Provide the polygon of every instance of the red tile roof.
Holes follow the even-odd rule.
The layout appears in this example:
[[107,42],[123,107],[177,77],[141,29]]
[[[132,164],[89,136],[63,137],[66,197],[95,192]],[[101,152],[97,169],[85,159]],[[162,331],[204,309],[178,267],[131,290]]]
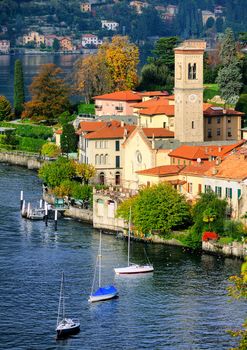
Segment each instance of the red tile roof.
[[150,176],[154,176],[163,177],[171,175],[175,175],[179,173],[183,167],[176,165],[163,165],[165,166],[160,166],[143,170],[135,172],[137,173],[137,174]]
[[97,96],[93,97],[96,100],[108,100],[125,101],[141,101],[142,99],[141,95],[140,93],[129,90],[125,91],[118,91],[111,93]]
[[144,96],[148,96],[146,97],[151,96],[149,97],[154,96],[169,96],[169,93],[166,91],[148,91],[146,92],[142,92],[141,95]]
[[140,113],[142,115],[150,115],[148,116],[157,115],[161,115],[174,116],[174,105],[158,105],[156,106],[155,106],[141,110]]
[[143,131],[146,136],[146,137],[151,138],[153,137],[158,138],[174,138],[174,132],[164,128],[142,128]]
[[82,121],[81,123],[80,121],[80,126],[77,132],[77,134],[80,134],[84,132],[92,132],[100,129],[106,126],[107,122],[101,121]]
[[169,153],[169,156],[177,158],[181,158],[186,159],[195,160],[199,158],[203,160],[204,159],[209,159],[210,156],[223,158],[224,157],[232,151],[232,150],[237,149],[247,141],[243,140],[239,141],[239,142],[229,145],[215,146],[217,145],[203,146],[195,146],[185,145],[181,146],[174,150]]
[[242,154],[233,154],[224,159],[220,164],[214,167],[214,172],[211,171],[213,170],[209,170],[203,175],[211,177],[230,179],[235,180],[243,180],[247,178],[247,159],[246,155]]
[[182,169],[180,173],[184,175],[205,175],[207,171],[211,168],[215,166],[215,162],[203,162],[205,163],[200,163],[192,165],[189,165]]
[[203,109],[204,116],[221,116],[226,115],[233,116],[235,115],[240,116],[244,115],[244,113],[237,111],[233,109],[223,109],[222,107],[212,106],[212,105],[207,108],[206,109],[206,105]]
[[92,132],[85,136],[86,139],[120,139],[124,138],[126,132],[126,136],[129,136],[132,131],[137,127],[133,125],[126,125],[123,127],[120,122],[118,123],[117,121],[113,121],[106,126],[94,132]]
[[142,102],[136,103],[132,105],[131,106],[135,108],[147,108],[159,105],[169,105],[169,100],[165,97],[161,96],[163,97],[155,97],[148,100]]

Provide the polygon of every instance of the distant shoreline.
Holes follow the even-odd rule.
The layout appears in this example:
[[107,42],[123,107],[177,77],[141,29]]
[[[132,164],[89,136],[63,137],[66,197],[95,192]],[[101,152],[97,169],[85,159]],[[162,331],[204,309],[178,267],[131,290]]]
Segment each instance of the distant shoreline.
[[23,55],[35,55],[39,54],[44,55],[72,55],[87,54],[91,54],[97,52],[97,49],[84,49],[72,51],[60,51],[54,52],[38,50],[34,49],[18,48],[14,48],[8,53],[0,53],[0,56],[4,56]]

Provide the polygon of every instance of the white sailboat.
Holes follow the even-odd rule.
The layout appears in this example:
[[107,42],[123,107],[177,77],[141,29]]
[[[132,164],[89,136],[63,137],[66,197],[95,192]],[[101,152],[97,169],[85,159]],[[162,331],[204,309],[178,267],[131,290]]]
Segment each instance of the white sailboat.
[[128,237],[128,260],[127,265],[126,267],[114,268],[115,273],[118,275],[137,274],[153,272],[154,270],[153,265],[149,263],[144,265],[141,265],[133,263],[130,262],[130,237],[131,227],[130,229],[131,221],[131,207],[130,210],[129,218]]
[[[101,251],[102,240],[101,235],[101,230],[100,232],[100,237],[99,252],[97,258],[96,266],[95,269],[94,278],[91,295],[90,296],[88,301],[91,302],[105,301],[111,299],[112,299],[118,296],[118,291],[113,285],[109,285],[102,287],[101,284],[101,270],[102,266],[101,262],[102,258]],[[97,262],[98,264],[98,268],[99,272],[98,279],[98,288],[94,293],[93,291],[97,266]]]
[[57,338],[63,338],[68,336],[74,334],[78,333],[80,330],[80,324],[79,320],[76,319],[66,318],[65,313],[65,307],[64,286],[64,272],[62,272],[62,277],[61,282],[60,293],[58,311],[57,323],[56,330],[57,334]]

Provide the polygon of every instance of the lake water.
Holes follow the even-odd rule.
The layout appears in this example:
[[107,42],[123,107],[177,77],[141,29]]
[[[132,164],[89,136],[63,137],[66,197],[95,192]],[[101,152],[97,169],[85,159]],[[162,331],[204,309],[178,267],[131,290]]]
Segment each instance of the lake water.
[[[114,349],[137,350],[141,349],[194,350],[202,349],[223,350],[235,345],[235,340],[228,335],[227,329],[239,327],[246,316],[246,303],[239,301],[230,302],[226,292],[228,276],[239,273],[241,263],[237,260],[201,254],[195,255],[177,247],[150,244],[146,245],[146,251],[155,268],[154,273],[146,276],[118,277],[114,276],[113,267],[124,265],[127,259],[127,242],[110,235],[103,235],[102,239],[103,267],[102,276],[104,284],[113,283],[119,289],[119,299],[89,305],[88,300],[91,289],[100,234],[89,225],[66,219],[60,219],[58,223],[58,231],[54,232],[54,223],[50,221],[47,228],[43,222],[32,222],[21,218],[19,210],[19,195],[22,188],[26,200],[37,204],[41,196],[41,184],[34,172],[18,167],[0,164],[0,345],[1,349],[27,350]],[[55,341],[55,331],[61,275],[63,269],[65,273],[65,291],[67,312],[68,316],[79,317],[81,324],[81,332],[70,339],[59,341]],[[132,261],[139,263],[144,261],[144,244],[133,242],[131,250]]]
[[29,98],[29,93],[28,88],[31,83],[34,76],[37,75],[40,69],[41,65],[49,63],[54,63],[63,69],[64,72],[69,74],[72,70],[74,62],[81,56],[78,54],[66,54],[62,55],[56,54],[26,54],[24,55],[0,55],[0,95],[5,95],[12,104],[13,102],[14,71],[15,60],[19,58],[22,62],[23,66],[24,82],[25,86],[26,100],[30,99]]

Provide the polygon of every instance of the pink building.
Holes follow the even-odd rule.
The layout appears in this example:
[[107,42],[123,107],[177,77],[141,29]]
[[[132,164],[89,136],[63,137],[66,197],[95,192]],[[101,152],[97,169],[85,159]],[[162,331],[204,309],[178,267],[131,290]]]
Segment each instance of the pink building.
[[142,102],[142,96],[140,93],[129,90],[126,91],[120,91],[102,95],[94,97],[95,103],[95,112],[96,116],[111,115],[133,115],[133,107],[131,106],[133,103]]

